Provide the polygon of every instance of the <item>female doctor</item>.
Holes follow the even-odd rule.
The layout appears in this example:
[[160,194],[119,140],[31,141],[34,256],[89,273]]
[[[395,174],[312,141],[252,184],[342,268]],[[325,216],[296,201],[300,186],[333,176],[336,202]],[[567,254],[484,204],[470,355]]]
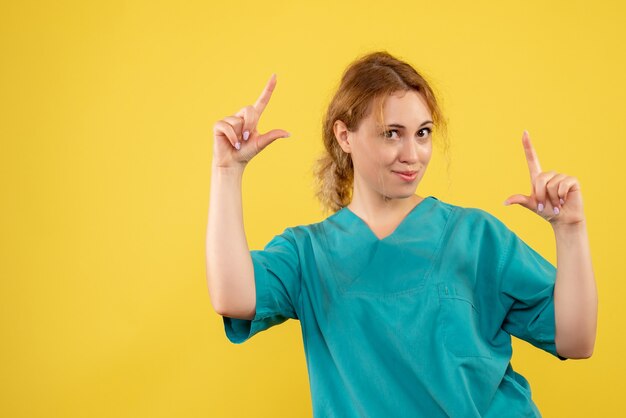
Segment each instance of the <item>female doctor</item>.
[[242,343],[257,333],[292,318],[301,321],[314,417],[514,417],[541,416],[532,399],[529,382],[511,367],[511,335],[521,338],[561,360],[590,358],[596,337],[597,298],[580,187],[577,178],[552,171],[543,172],[526,130],[521,137],[530,176],[530,195],[513,194],[504,203],[521,205],[545,219],[554,231],[557,248],[556,269],[497,219],[483,210],[458,206],[415,193],[431,159],[434,131],[445,132],[445,123],[431,86],[412,66],[383,51],[361,56],[346,69],[324,119],[323,136],[326,153],[317,164],[320,202],[333,213],[321,222],[287,228],[260,250],[249,251],[243,225],[241,182],[246,164],[273,141],[290,134],[279,128],[262,134],[255,129],[277,83],[273,74],[256,102],[215,123],[210,204],[207,234],[207,277],[212,306],[223,317],[226,335],[234,343]]

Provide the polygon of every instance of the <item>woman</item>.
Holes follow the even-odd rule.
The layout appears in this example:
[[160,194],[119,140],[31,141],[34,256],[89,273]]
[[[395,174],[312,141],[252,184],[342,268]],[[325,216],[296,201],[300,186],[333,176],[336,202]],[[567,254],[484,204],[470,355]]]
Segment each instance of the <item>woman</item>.
[[227,337],[240,344],[259,332],[292,318],[301,322],[315,417],[515,417],[540,416],[525,378],[511,369],[512,334],[561,359],[591,357],[595,340],[597,300],[579,184],[575,178],[552,172],[542,172],[526,131],[522,137],[532,183],[531,196],[513,195],[504,204],[520,204],[547,219],[555,232],[558,264],[556,269],[493,216],[481,210],[444,203],[433,196],[423,197],[414,194],[431,158],[433,130],[443,131],[446,126],[431,87],[413,67],[383,51],[360,57],[345,72],[325,118],[323,133],[326,152],[318,167],[321,202],[334,213],[319,223],[288,228],[261,251],[248,251],[242,220],[241,179],[247,162],[275,139],[290,135],[280,128],[261,135],[255,128],[277,82],[273,74],[256,104],[215,123],[211,200],[207,238],[207,270],[209,290],[214,308],[223,316]]

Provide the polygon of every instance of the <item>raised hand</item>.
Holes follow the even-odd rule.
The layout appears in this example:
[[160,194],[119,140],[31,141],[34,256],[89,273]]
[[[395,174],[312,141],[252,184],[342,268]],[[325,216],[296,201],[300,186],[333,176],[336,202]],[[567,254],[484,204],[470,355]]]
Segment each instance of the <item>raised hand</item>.
[[528,132],[524,131],[522,141],[529,169],[532,189],[530,196],[519,194],[513,195],[506,199],[504,205],[518,204],[538,214],[551,223],[553,227],[559,225],[569,225],[576,224],[584,220],[582,196],[578,180],[574,177],[552,171],[542,172],[538,158],[530,140]]
[[277,138],[290,136],[289,132],[281,129],[275,129],[262,134],[258,133],[256,129],[259,120],[269,101],[276,84],[276,75],[272,74],[263,91],[254,105],[248,105],[235,114],[216,122],[213,129],[214,137],[213,164],[218,167],[227,167],[244,166],[257,154]]

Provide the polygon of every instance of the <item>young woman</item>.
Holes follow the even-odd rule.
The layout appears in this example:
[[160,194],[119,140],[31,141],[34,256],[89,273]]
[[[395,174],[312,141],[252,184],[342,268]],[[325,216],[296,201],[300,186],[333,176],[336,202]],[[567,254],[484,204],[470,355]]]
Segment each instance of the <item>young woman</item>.
[[531,178],[532,194],[510,196],[504,203],[522,205],[546,219],[554,230],[557,247],[557,269],[521,240],[500,221],[483,210],[452,205],[432,196],[422,197],[414,193],[432,158],[433,132],[446,126],[431,86],[413,67],[383,51],[365,55],[349,66],[328,109],[322,132],[327,154],[319,161],[320,201],[334,213],[320,223],[286,228],[261,251],[248,250],[242,219],[241,182],[246,163],[274,140],[290,134],[278,128],[261,135],[255,128],[277,82],[273,74],[257,102],[215,123],[210,209],[207,236],[207,273],[210,298],[216,311],[223,316],[226,335],[234,343],[242,343],[259,332],[292,318],[301,323],[315,417],[540,417],[527,380],[510,367],[512,334],[561,359],[591,357],[596,335],[597,297],[579,183],[574,177],[542,171],[526,131],[522,138]]

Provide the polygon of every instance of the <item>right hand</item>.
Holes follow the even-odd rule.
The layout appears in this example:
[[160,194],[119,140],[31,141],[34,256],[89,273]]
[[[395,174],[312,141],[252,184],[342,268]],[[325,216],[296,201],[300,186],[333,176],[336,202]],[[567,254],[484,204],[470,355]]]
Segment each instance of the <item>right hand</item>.
[[[289,132],[281,129],[275,129],[263,134],[259,134],[256,129],[259,119],[268,103],[276,84],[276,75],[272,74],[263,91],[253,106],[248,105],[234,115],[226,117],[216,122],[213,129],[214,137],[213,162],[214,166],[226,168],[244,166],[256,155],[268,145],[278,138],[290,136]],[[245,131],[250,134],[244,136]]]

